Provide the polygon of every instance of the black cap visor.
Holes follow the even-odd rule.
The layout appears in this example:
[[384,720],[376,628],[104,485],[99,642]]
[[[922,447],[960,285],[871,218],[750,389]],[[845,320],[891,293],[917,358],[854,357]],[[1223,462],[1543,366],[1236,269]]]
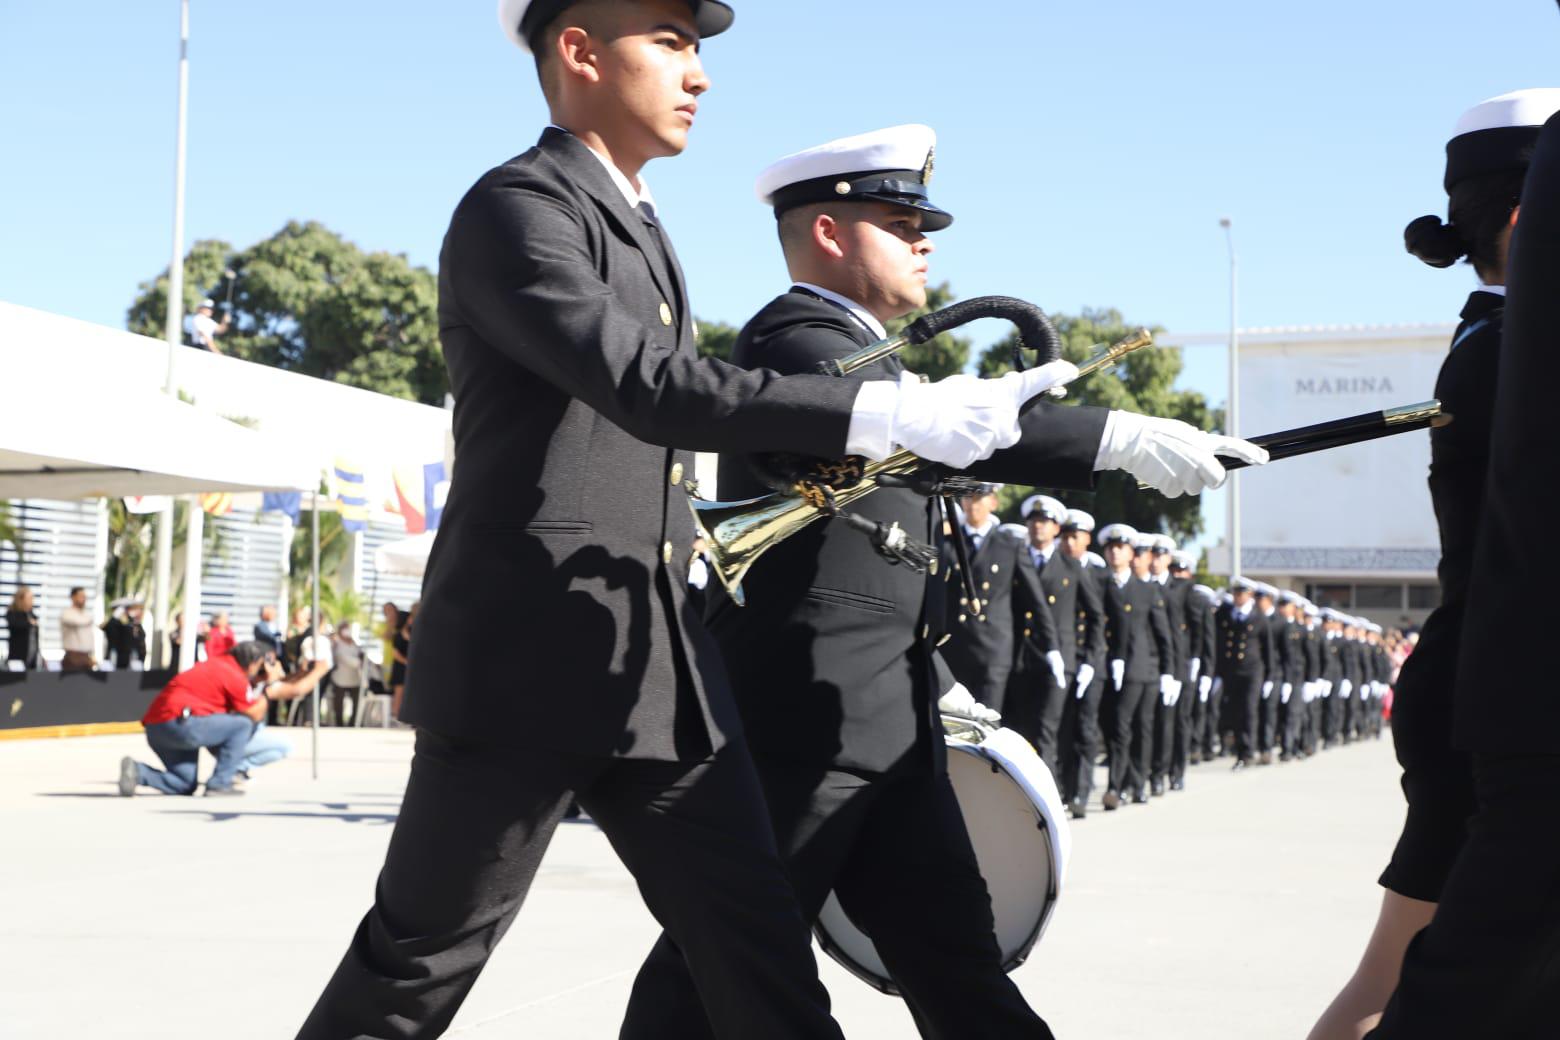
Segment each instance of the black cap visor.
[[896,170],[846,174],[816,178],[788,185],[774,192],[772,203],[777,217],[798,206],[823,202],[850,202],[875,201],[915,209],[923,214],[921,230],[928,233],[942,230],[952,224],[953,216],[930,202],[920,171]]

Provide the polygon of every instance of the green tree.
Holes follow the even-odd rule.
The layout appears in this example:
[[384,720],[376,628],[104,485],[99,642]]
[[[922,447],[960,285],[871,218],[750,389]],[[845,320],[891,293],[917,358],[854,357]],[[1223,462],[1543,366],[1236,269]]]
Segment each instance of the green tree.
[[[906,348],[900,355],[909,370],[935,381],[963,371],[969,359],[972,343],[969,338],[945,333],[922,344]],[[926,305],[902,319],[896,319],[885,324],[890,336],[897,335],[906,326],[923,315],[950,306],[957,298],[949,284],[945,282],[928,288]]]
[[[155,533],[159,514],[135,514],[126,509],[123,498],[108,498],[108,554],[104,577],[103,591],[109,601],[128,597],[148,601],[153,594],[155,557]],[[172,609],[177,610],[182,602],[185,556],[182,550],[187,540],[189,503],[176,499],[174,503],[175,518],[170,565]],[[202,557],[207,560],[220,559],[226,547],[220,529],[209,517],[202,528]]]
[[9,543],[20,557],[23,551],[23,546],[20,531],[11,519],[10,502],[0,499],[0,543]]
[[[345,530],[339,513],[330,508],[322,488],[320,518],[320,572],[321,614],[335,619],[327,605],[341,602],[341,594],[337,592],[340,576],[345,567],[352,542],[351,534]],[[289,552],[289,584],[288,599],[292,609],[312,604],[312,549],[311,510],[304,509],[294,530]]]
[[[441,404],[449,386],[438,342],[436,279],[427,269],[411,265],[403,254],[366,253],[317,222],[290,222],[275,235],[240,252],[221,240],[198,241],[185,257],[185,312],[190,313],[205,295],[225,304],[225,270],[234,270],[234,325],[220,340],[223,351],[236,357],[427,404]],[[126,318],[131,331],[161,338],[166,316],[168,281],[166,272],[141,285]]]
[[714,357],[724,361],[730,361],[740,329],[724,322],[714,321],[708,322],[696,319],[697,329],[696,346],[700,357]]
[[[1222,421],[1222,412],[1210,408],[1203,393],[1172,388],[1184,365],[1179,349],[1146,348],[1129,355],[1119,364],[1069,386],[1067,401],[1072,404],[1087,404],[1182,420],[1202,429],[1215,429]],[[1153,490],[1139,490],[1135,480],[1125,473],[1101,473],[1093,494],[1040,488],[1094,514],[1098,523],[1124,522],[1141,530],[1168,533],[1183,541],[1203,531],[1200,497],[1168,499]],[[1121,339],[1139,326],[1127,323],[1116,309],[1085,309],[1081,315],[1052,315],[1066,359],[1080,363],[1098,347]],[[981,375],[990,376],[1010,370],[1015,334],[985,349],[978,364]],[[1037,489],[1020,486],[1005,487],[1001,503],[1005,515],[1014,516],[1018,504]]]

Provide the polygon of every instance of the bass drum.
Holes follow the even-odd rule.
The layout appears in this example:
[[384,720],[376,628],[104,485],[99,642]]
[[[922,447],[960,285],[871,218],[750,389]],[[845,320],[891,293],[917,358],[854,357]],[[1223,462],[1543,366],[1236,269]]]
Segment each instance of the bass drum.
[[[1059,897],[1072,844],[1067,814],[1053,777],[1031,745],[1017,732],[1006,729],[994,730],[961,718],[944,716],[949,774],[990,895],[1004,971],[1010,972],[1023,963],[1047,927]],[[889,995],[900,993],[869,938],[850,921],[832,891],[813,930],[823,950],[861,980]]]

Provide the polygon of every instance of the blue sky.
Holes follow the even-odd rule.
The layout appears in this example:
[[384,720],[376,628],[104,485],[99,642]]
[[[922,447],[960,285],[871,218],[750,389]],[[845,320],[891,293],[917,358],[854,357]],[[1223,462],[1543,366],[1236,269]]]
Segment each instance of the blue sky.
[[[1472,274],[1424,268],[1401,250],[1403,224],[1445,205],[1440,183],[1445,137],[1463,108],[1506,89],[1560,83],[1560,18],[1546,0],[1316,0],[1306,3],[991,0],[981,5],[905,0],[886,6],[854,0],[735,0],[737,25],[703,49],[712,81],[688,153],[645,170],[686,269],[697,314],[739,324],[785,284],[768,213],[752,198],[753,175],[776,156],[841,135],[916,120],[940,133],[936,199],[959,219],[938,237],[932,272],[962,295],[1015,294],[1056,312],[1115,305],[1132,320],[1186,332],[1224,328],[1228,263],[1218,218],[1232,216],[1242,263],[1242,325],[1453,321]],[[187,241],[220,236],[243,248],[294,219],[317,219],[366,248],[390,250],[432,267],[452,205],[480,172],[529,146],[546,119],[529,60],[500,36],[491,0],[269,0],[261,5],[193,0]],[[138,283],[164,269],[170,252],[178,0],[7,0],[0,20],[0,299],[120,326]],[[1222,401],[1226,388],[1220,351],[1192,351],[1186,381]]]

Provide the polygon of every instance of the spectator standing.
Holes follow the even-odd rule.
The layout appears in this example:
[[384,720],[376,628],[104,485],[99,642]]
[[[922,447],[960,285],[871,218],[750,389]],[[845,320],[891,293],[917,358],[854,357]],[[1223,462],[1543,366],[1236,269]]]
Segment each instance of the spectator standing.
[[351,697],[352,713],[354,717],[359,709],[358,695],[364,685],[364,661],[362,649],[354,637],[354,623],[344,622],[336,631],[332,647],[332,666],[327,679],[327,690],[331,706],[331,716],[337,725],[345,725],[347,717],[343,710],[346,700]]
[[70,592],[71,605],[62,610],[60,617],[61,641],[64,652],[61,664],[61,672],[91,671],[96,668],[95,649],[95,619],[87,607],[87,591],[81,587],[73,587]]
[[224,353],[218,345],[217,338],[227,332],[230,326],[231,315],[225,316],[221,323],[217,322],[213,316],[215,305],[211,298],[203,299],[192,321],[192,333],[191,346],[218,354]]
[[106,657],[115,670],[144,671],[147,653],[146,634],[143,624],[144,605],[134,601],[125,607],[123,615],[117,613],[102,625],[105,634]]
[[41,668],[39,641],[39,626],[35,609],[34,594],[31,588],[19,587],[14,594],[6,615],[8,638],[7,660],[10,670],[36,670]]
[[210,658],[218,658],[230,652],[237,643],[236,636],[230,624],[228,612],[218,611],[213,616],[209,633],[207,637],[207,653]]
[[276,626],[277,611],[275,606],[268,605],[260,607],[259,620],[254,627],[254,639],[268,646],[279,659],[283,656],[285,638],[283,634]]
[[392,705],[392,716],[399,721],[402,701],[405,692],[407,669],[411,647],[411,639],[412,629],[420,602],[414,601],[409,610],[401,616],[400,623],[392,642],[392,653],[395,661],[391,677]]

